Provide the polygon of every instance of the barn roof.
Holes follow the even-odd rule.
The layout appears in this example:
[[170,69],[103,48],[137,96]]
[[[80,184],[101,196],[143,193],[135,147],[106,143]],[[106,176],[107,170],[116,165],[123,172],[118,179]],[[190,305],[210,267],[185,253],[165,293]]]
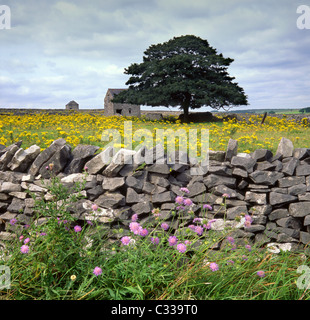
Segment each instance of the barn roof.
[[108,89],[108,93],[109,92],[114,96],[125,90],[128,90],[126,89]]
[[70,101],[67,105],[77,105],[79,104],[75,101],[74,100]]

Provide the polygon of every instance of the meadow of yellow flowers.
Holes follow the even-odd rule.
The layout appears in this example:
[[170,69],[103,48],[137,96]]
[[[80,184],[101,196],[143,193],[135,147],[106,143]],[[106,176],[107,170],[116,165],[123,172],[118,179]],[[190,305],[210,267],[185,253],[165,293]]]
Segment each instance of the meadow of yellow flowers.
[[[185,135],[192,129],[196,129],[199,137],[199,133],[202,128],[209,130],[209,146],[211,150],[226,150],[227,143],[230,138],[238,140],[238,151],[250,153],[257,149],[265,148],[275,152],[279,142],[282,137],[290,139],[296,147],[310,147],[310,126],[307,120],[303,119],[301,123],[284,118],[268,117],[263,125],[261,125],[261,116],[251,116],[248,121],[238,121],[233,120],[211,123],[196,123],[182,124],[172,116],[162,121],[149,121],[142,118],[113,116],[108,118],[101,114],[81,113],[77,112],[65,114],[50,114],[46,113],[19,115],[9,114],[0,115],[0,144],[7,146],[22,139],[24,149],[34,144],[40,146],[42,150],[49,146],[55,139],[64,138],[73,148],[79,144],[91,144],[104,148],[108,141],[102,141],[102,133],[108,129],[116,129],[120,134],[122,138],[132,139],[126,135],[131,134],[140,129],[149,130],[155,142],[157,129],[181,131]],[[124,131],[124,121],[132,121],[132,132]],[[132,141],[133,148],[144,141]],[[118,147],[126,147],[123,140]],[[176,146],[182,137],[176,137]],[[168,141],[159,141],[166,146]],[[198,138],[198,151],[201,144]]]

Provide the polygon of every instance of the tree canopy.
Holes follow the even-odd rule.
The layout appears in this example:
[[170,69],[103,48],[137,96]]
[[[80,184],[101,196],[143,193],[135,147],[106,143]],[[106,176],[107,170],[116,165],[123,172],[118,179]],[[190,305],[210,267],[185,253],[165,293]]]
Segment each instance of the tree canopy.
[[227,69],[234,60],[230,58],[225,58],[209,45],[208,41],[192,35],[175,37],[167,42],[161,44],[151,45],[144,53],[142,64],[134,63],[125,69],[125,74],[131,75],[129,79],[125,84],[129,86],[128,90],[122,92],[114,98],[114,102],[121,102],[133,104],[156,106],[176,107],[178,106],[184,111],[184,120],[188,119],[188,115],[189,109],[195,109],[204,106],[209,106],[218,110],[222,108],[248,104],[244,91],[237,83],[231,82],[236,78],[229,76]]

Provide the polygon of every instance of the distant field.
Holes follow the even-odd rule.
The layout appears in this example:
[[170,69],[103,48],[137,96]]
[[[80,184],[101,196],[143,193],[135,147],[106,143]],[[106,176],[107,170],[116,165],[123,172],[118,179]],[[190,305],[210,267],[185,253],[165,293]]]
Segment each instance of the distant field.
[[[231,138],[238,140],[239,148],[239,152],[252,152],[256,149],[265,148],[269,149],[275,153],[280,139],[284,137],[289,139],[293,142],[295,147],[310,147],[309,137],[310,135],[310,127],[308,121],[305,120],[301,123],[291,120],[268,116],[264,124],[261,124],[262,115],[252,115],[249,120],[240,122],[230,121],[210,123],[196,123],[182,124],[177,120],[175,116],[170,115],[163,121],[148,121],[144,119],[135,118],[113,117],[104,117],[102,113],[92,114],[85,111],[77,113],[51,114],[42,113],[21,115],[5,114],[0,115],[0,143],[7,146],[20,140],[24,141],[22,145],[24,149],[35,143],[43,149],[47,148],[56,138],[64,138],[73,148],[79,144],[93,144],[103,148],[108,143],[101,141],[102,133],[107,129],[116,129],[120,134],[122,138],[126,137],[128,142],[128,136],[129,132],[124,132],[124,121],[132,121],[132,131],[133,135],[137,130],[144,129],[148,129],[151,133],[155,143],[163,143],[166,147],[166,140],[162,141],[156,141],[156,133],[158,129],[162,129],[166,130],[171,129],[175,132],[181,128],[183,139],[190,129],[197,129],[198,135],[202,128],[209,129],[209,145],[211,150],[226,150],[228,140]],[[138,146],[142,142],[138,139],[137,141],[133,141],[133,147]],[[118,147],[126,147],[123,140]],[[182,137],[176,138],[176,145]],[[201,142],[202,141],[198,141],[198,151]]]

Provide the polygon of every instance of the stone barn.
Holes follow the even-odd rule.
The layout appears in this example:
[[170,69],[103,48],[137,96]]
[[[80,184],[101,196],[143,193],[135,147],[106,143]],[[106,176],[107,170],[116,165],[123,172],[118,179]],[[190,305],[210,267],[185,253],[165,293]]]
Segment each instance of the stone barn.
[[107,116],[121,115],[122,116],[132,116],[139,117],[141,116],[140,105],[127,104],[119,103],[113,103],[112,101],[115,96],[124,90],[128,90],[126,89],[108,89],[104,100],[104,115]]
[[79,105],[78,103],[74,101],[70,101],[66,106],[66,110],[77,110],[79,109]]

